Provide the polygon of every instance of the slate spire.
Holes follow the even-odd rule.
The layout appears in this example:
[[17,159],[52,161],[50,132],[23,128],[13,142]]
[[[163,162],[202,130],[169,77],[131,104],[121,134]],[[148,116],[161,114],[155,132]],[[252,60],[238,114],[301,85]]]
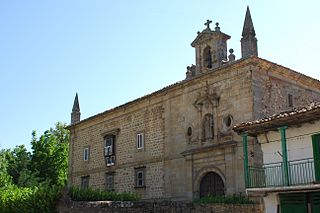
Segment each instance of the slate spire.
[[72,107],[72,112],[80,112],[79,102],[78,97],[78,95],[77,92],[74,100],[73,109]]
[[257,43],[257,38],[255,37],[256,35],[253,24],[250,12],[249,6],[247,6],[247,7],[244,24],[243,27],[241,43],[241,48],[242,58],[245,58],[253,55],[254,56],[258,56]]
[[242,34],[243,37],[245,37],[249,35],[254,36],[256,35],[255,32],[251,16],[249,6],[247,6],[247,8],[245,18]]
[[73,124],[80,121],[80,116],[81,116],[79,103],[78,96],[78,95],[77,92],[75,97],[73,106],[71,114],[71,124]]

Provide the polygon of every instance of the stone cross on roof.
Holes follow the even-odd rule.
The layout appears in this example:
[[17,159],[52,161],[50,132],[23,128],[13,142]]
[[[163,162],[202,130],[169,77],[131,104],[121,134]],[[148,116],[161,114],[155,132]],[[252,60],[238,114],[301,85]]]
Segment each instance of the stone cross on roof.
[[206,23],[203,24],[207,26],[207,30],[208,29],[210,28],[210,24],[213,22],[211,20],[207,20]]

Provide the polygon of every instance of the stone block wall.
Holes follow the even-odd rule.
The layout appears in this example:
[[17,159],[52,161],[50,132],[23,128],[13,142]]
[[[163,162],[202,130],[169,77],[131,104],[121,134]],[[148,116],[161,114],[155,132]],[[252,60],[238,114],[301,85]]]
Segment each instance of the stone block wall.
[[[90,175],[89,187],[105,189],[106,185],[105,174],[113,172],[114,176],[114,190],[120,192],[129,191],[139,194],[142,199],[159,198],[166,198],[176,200],[193,200],[193,195],[199,191],[198,183],[194,185],[193,180],[205,174],[198,172],[208,167],[219,169],[224,180],[227,194],[239,193],[244,190],[243,179],[237,178],[242,176],[242,163],[236,159],[241,159],[242,147],[231,149],[218,149],[210,153],[208,152],[195,157],[194,166],[181,153],[189,149],[205,147],[209,145],[220,144],[241,138],[229,129],[224,128],[223,119],[228,115],[232,116],[234,122],[252,118],[252,101],[251,78],[247,64],[240,64],[221,69],[193,80],[188,81],[160,93],[114,109],[109,112],[100,114],[79,124],[71,131],[70,160],[70,185],[80,186],[82,176]],[[116,132],[116,166],[106,167],[103,157],[104,137],[109,132]],[[215,133],[215,138],[205,143],[201,142],[202,120],[206,112],[214,115]],[[204,110],[201,114],[194,104],[198,99],[216,92],[220,101],[216,110],[211,106],[204,106]],[[146,188],[135,188],[135,167],[145,167],[146,175]],[[141,150],[136,149],[136,133],[144,132],[145,140],[145,147]],[[83,151],[84,147],[89,147],[90,154],[88,163],[83,161]],[[187,132],[188,127],[192,128],[193,135],[188,139]]]
[[[320,102],[320,81],[316,79],[311,78],[282,66],[271,63],[267,63],[266,61],[257,66],[252,69],[253,78],[254,106],[254,119],[259,119],[277,113],[293,109],[295,107],[305,106],[313,102]],[[292,106],[289,106],[288,94],[292,96]]]
[[86,212],[95,213],[159,213],[263,213],[262,206],[258,204],[196,204],[184,202],[112,202],[108,201],[86,202],[72,202],[66,203],[59,203],[56,208],[57,212],[62,213],[88,213]]
[[[98,119],[78,126],[76,130],[72,135],[70,148],[71,162],[71,167],[69,175],[69,182],[71,186],[81,186],[81,177],[89,175],[89,187],[105,189],[106,185],[106,173],[114,173],[114,187],[115,191],[122,192],[129,191],[137,193],[143,198],[159,198],[163,197],[164,190],[163,175],[163,133],[164,129],[163,124],[163,108],[161,104],[156,104],[150,103],[137,107],[133,107],[128,110],[119,110],[101,117]],[[104,136],[110,133],[116,135],[115,143],[116,161],[114,166],[107,166],[104,157],[104,147],[105,145]],[[135,189],[135,167],[145,167],[146,177],[146,188]],[[143,149],[137,149],[137,144],[136,137],[137,133],[144,133],[144,145]],[[83,149],[89,146],[90,153],[88,162],[83,160]]]

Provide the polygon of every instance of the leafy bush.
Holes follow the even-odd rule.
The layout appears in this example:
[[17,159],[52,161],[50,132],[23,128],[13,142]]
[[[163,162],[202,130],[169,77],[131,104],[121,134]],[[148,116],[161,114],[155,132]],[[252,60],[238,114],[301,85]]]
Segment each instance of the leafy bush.
[[74,187],[73,187],[71,188],[70,189],[69,194],[72,200],[77,201],[107,201],[105,200],[112,201],[134,201],[138,200],[138,196],[132,193],[123,192],[125,193],[117,193],[112,191],[108,191],[97,189],[88,188],[86,189],[82,189]]
[[13,150],[9,149],[0,149],[0,213],[13,213],[50,212],[54,212],[56,202],[61,195],[61,188],[65,185],[67,178],[69,131],[65,129],[66,125],[58,122],[55,126],[55,129],[51,128],[37,139],[35,130],[32,134],[32,153],[28,152],[24,145],[16,146]]
[[232,204],[253,204],[254,202],[247,197],[246,196],[238,195],[217,196],[208,195],[210,196],[203,197],[199,199],[196,200],[195,203],[207,204],[211,203],[215,203]]
[[19,187],[15,185],[8,185],[10,186],[0,188],[0,212],[7,213],[18,213],[25,212],[23,213],[41,212],[45,213],[54,212],[56,202],[61,195],[61,191],[59,186],[54,186],[42,185],[38,187],[32,187],[28,188],[24,187]]

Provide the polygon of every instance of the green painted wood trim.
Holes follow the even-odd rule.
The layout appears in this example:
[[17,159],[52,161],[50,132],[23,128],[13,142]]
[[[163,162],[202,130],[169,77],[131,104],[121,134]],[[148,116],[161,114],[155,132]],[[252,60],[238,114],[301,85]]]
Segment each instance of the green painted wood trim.
[[284,185],[289,186],[289,170],[288,161],[287,152],[286,135],[286,131],[287,127],[285,126],[279,128],[281,136],[281,145],[282,153],[283,165],[282,169],[283,175]]
[[243,146],[244,160],[244,169],[245,183],[245,187],[248,188],[249,186],[249,178],[248,161],[248,136],[246,133],[242,135]]
[[313,153],[314,163],[315,177],[316,181],[320,181],[320,146],[320,134],[314,134],[316,135],[312,135],[312,139]]

